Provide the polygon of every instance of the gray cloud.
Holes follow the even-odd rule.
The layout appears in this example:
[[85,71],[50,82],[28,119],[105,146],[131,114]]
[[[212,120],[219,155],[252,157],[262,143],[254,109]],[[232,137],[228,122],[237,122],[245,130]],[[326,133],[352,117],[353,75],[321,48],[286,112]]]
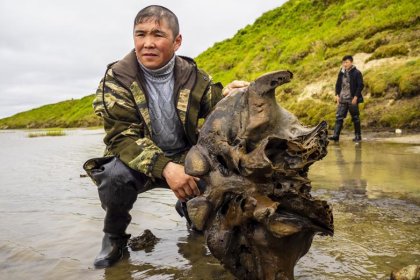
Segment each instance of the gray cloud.
[[94,92],[107,64],[124,56],[132,47],[132,22],[138,10],[150,4],[159,4],[167,7],[176,13],[179,19],[183,36],[183,44],[177,54],[194,57],[218,41],[231,37],[241,28],[251,23],[264,12],[281,5],[285,0],[267,0],[263,1],[251,0],[221,0],[205,1],[181,0],[175,1],[165,0],[158,3],[148,0],[144,1],[76,0],[70,1],[44,0],[34,1],[26,0],[14,1],[0,0],[0,118],[8,116],[21,111],[71,98],[79,98]]

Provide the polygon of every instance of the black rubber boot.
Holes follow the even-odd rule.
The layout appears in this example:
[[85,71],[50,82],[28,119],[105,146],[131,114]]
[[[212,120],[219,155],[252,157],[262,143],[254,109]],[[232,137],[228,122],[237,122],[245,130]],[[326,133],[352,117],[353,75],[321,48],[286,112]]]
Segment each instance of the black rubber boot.
[[361,135],[360,134],[356,134],[355,137],[354,139],[353,137],[353,141],[356,142],[361,142],[362,140]]
[[342,129],[343,123],[344,122],[336,122],[334,130],[334,135],[327,138],[330,140],[336,141],[337,142],[339,141],[339,137]]
[[118,235],[113,235],[105,232],[102,242],[102,247],[100,252],[94,261],[94,266],[97,268],[104,268],[109,267],[116,263],[123,257],[127,244],[127,242],[131,235],[126,234],[122,236]]
[[355,121],[354,124],[355,134],[355,138],[352,140],[355,142],[360,142],[362,141],[361,134],[361,128],[360,121]]

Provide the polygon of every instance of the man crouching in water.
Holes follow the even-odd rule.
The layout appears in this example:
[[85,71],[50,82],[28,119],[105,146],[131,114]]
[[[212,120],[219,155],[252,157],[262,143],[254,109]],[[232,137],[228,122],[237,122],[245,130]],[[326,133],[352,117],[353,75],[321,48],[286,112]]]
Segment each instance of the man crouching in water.
[[[182,40],[176,15],[165,7],[153,5],[141,10],[135,18],[133,34],[135,48],[121,60],[110,64],[98,88],[93,105],[96,114],[103,118],[106,135],[104,139],[106,146],[105,157],[88,160],[83,166],[97,186],[102,207],[106,212],[104,222],[102,248],[94,263],[95,267],[109,267],[122,258],[130,235],[125,232],[131,220],[130,212],[138,194],[159,187],[171,189],[179,200],[183,201],[200,194],[199,179],[186,174],[182,165],[186,154],[192,145],[196,143],[198,134],[197,123],[199,118],[205,118],[216,104],[226,94],[222,94],[222,84],[213,82],[207,74],[196,66],[195,62],[190,58],[175,55],[181,44]],[[246,86],[246,83],[231,83],[229,89]]]

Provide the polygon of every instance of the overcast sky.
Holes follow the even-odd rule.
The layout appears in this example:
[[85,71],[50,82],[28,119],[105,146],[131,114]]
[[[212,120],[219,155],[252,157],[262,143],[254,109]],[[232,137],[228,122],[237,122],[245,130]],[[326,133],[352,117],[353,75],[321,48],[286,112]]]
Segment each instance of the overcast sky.
[[167,7],[178,15],[183,42],[178,54],[194,57],[218,41],[231,37],[240,29],[251,23],[263,13],[281,5],[285,0],[220,0],[196,1],[192,0],[140,1],[126,0],[122,1],[100,0],[70,0],[66,1],[56,0],[0,0],[0,118],[42,105],[85,96],[94,92],[105,70],[107,64],[121,58],[133,47],[132,38],[132,22],[139,9],[151,4],[159,4]]

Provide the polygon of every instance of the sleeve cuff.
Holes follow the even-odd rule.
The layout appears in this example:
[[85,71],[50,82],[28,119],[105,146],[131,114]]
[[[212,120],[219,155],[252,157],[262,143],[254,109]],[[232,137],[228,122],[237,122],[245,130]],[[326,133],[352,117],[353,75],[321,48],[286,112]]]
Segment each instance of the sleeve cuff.
[[169,158],[164,156],[163,154],[159,154],[156,159],[152,168],[151,173],[152,177],[161,179],[165,179],[164,178],[162,174],[163,170],[168,163],[172,161],[173,160]]

